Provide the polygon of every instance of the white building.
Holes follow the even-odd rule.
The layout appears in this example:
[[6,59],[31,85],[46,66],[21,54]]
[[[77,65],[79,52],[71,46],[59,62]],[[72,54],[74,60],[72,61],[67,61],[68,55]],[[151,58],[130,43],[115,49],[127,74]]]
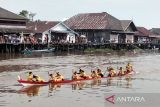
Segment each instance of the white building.
[[68,43],[75,43],[76,41],[76,36],[77,36],[79,35],[64,24],[65,23],[54,21],[34,21],[36,22],[31,22],[27,23],[27,28],[32,31],[33,31],[34,35],[34,37],[38,39],[39,43],[43,43],[44,44],[53,42],[54,44],[54,42],[59,43],[59,42]]

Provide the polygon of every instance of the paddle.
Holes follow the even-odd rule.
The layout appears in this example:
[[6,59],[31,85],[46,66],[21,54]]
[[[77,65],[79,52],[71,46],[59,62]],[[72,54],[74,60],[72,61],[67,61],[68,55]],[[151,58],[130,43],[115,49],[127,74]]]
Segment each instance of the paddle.
[[74,69],[72,69],[72,74],[74,74]]
[[108,70],[108,66],[106,71],[105,71],[103,75],[105,76],[105,75]]
[[21,81],[21,76],[20,75],[17,76],[19,81],[20,79]]
[[49,71],[48,70],[48,75],[50,75]]

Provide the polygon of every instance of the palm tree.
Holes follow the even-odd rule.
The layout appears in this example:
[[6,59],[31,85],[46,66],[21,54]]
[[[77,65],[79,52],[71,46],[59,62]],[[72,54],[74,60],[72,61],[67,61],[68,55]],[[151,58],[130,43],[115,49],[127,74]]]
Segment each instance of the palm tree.
[[29,14],[29,18],[32,22],[34,18],[34,16],[37,14],[35,13],[34,13],[30,12]]
[[28,18],[29,12],[27,10],[23,10],[18,14],[24,17]]

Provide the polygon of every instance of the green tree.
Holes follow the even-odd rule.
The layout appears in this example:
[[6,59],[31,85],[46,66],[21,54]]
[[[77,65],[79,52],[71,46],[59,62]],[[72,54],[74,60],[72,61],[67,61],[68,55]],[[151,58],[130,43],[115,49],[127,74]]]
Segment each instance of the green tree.
[[29,12],[27,10],[23,10],[18,14],[24,17],[28,18]]

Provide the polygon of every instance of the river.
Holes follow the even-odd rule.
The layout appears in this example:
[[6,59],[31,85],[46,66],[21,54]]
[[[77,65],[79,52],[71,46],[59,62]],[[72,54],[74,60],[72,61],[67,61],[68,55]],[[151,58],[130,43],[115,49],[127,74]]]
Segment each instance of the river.
[[[88,54],[80,53],[43,54],[33,55],[26,55],[12,54],[14,55],[6,54],[0,54],[0,106],[9,107],[52,107],[50,106],[57,107],[70,107],[74,106],[79,107],[105,107],[105,94],[108,93],[160,93],[160,66],[159,68],[160,60],[160,53],[156,51],[149,51],[135,52],[130,52],[124,52],[102,53],[92,53]],[[78,71],[79,67],[83,69],[89,74],[92,69],[96,69],[98,66],[101,70],[105,72],[108,66],[113,66],[117,70],[120,66],[125,67],[128,62],[132,64],[134,69],[137,73],[130,78],[115,79],[110,81],[106,79],[102,79],[101,81],[85,81],[72,84],[66,84],[45,86],[23,87],[17,82],[17,75],[21,75],[22,78],[26,78],[28,72],[31,71],[35,74],[39,75],[46,80],[48,79],[48,72],[50,73],[59,72],[65,76],[66,78],[70,78],[73,69]]]

